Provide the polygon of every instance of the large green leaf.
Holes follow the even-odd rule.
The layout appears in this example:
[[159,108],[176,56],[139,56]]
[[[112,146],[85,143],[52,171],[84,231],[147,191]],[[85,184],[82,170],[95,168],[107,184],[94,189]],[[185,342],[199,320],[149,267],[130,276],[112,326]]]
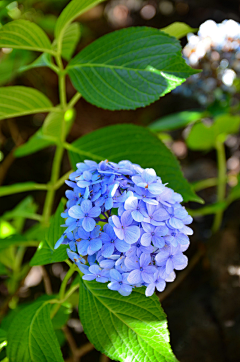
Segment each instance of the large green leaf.
[[67,68],[68,73],[74,86],[83,96],[88,101],[93,104],[102,108],[111,110],[128,109],[133,109],[148,105],[167,93],[182,83],[189,76],[197,72],[187,65],[181,55],[181,48],[179,43],[176,39],[157,29],[144,27],[132,27],[110,33],[102,37],[91,44],[84,49],[75,57],[70,62]]
[[161,29],[161,31],[163,31],[169,35],[172,36],[177,37],[175,38],[179,39],[185,36],[189,33],[193,33],[197,31],[199,29],[193,28],[182,22],[175,22],[166,27]]
[[7,356],[11,362],[63,362],[63,358],[61,352],[50,318],[50,308],[47,302],[37,301],[29,306],[20,311],[13,320],[7,334],[8,339],[7,352]]
[[0,30],[0,47],[8,48],[23,49],[36,51],[43,52],[47,52],[53,54],[50,41],[47,36],[41,28],[34,23],[27,20],[21,20],[15,20],[4,25]]
[[53,106],[50,100],[43,94],[37,90],[33,88],[21,86],[11,86],[7,87],[0,87],[0,120],[19,116],[31,114],[51,111]]
[[240,116],[235,116],[228,114],[217,116],[211,126],[201,122],[194,125],[191,130],[187,137],[187,144],[189,148],[196,150],[209,150],[215,147],[216,142],[219,136],[222,135],[222,139],[226,138],[230,134],[237,133],[239,129],[240,123]]
[[64,34],[62,42],[62,56],[65,60],[69,61],[71,58],[76,48],[77,44],[79,41],[81,34],[80,26],[79,23],[73,23],[68,26]]
[[151,297],[147,298],[144,293],[144,288],[135,288],[130,296],[124,297],[117,292],[109,290],[106,285],[92,281],[88,282],[81,279],[80,285],[79,302],[79,309],[80,319],[83,325],[85,333],[90,341],[100,351],[116,361],[155,362],[176,362],[177,360],[173,354],[170,347],[166,316],[162,309],[158,299],[155,295]]
[[133,125],[115,125],[100,129],[80,138],[72,143],[70,152],[69,153],[72,166],[75,170],[76,163],[81,162],[85,159],[91,159],[98,161],[107,159],[111,161],[117,162],[128,159],[133,162],[139,164],[145,168],[153,167],[164,183],[168,183],[169,186],[182,195],[185,201],[194,201],[201,202],[201,200],[193,191],[190,185],[183,176],[177,160],[171,152],[155,135],[145,128]]
[[72,22],[83,13],[90,9],[96,5],[104,1],[105,0],[72,0],[64,9],[58,18],[56,25],[55,32],[55,37],[57,38],[58,46],[58,50],[61,51],[62,42],[64,34],[69,24]]
[[175,113],[164,116],[157,120],[152,123],[148,126],[150,130],[158,132],[166,131],[170,131],[176,129],[178,129],[187,125],[195,122],[203,117],[203,112],[195,111],[184,111]]
[[63,228],[59,225],[63,224],[63,220],[61,214],[64,210],[64,201],[61,201],[54,216],[51,218],[50,226],[47,230],[45,236],[45,240],[39,244],[39,246],[35,254],[31,260],[30,263],[31,266],[38,265],[44,265],[56,262],[61,262],[68,258],[66,250],[68,246],[66,245],[62,245],[55,250],[54,247],[57,241],[61,236],[63,232]]

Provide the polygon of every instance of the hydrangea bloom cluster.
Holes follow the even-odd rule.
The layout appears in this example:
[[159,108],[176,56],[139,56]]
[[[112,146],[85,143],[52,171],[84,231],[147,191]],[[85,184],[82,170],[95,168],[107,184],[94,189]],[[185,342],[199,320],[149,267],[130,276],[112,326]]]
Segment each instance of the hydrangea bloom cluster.
[[228,95],[235,95],[236,101],[239,95],[239,86],[235,87],[234,80],[240,77],[240,24],[232,20],[226,20],[219,24],[216,23],[212,20],[208,20],[201,25],[198,32],[198,35],[188,34],[188,42],[183,50],[183,54],[188,64],[195,68],[202,69],[202,72],[192,76],[182,85],[175,90],[176,93],[180,93],[187,97],[195,97],[201,104],[206,105],[212,103],[216,100],[220,101],[224,101]]
[[77,164],[77,170],[70,175],[70,180],[65,182],[73,189],[66,191],[67,207],[62,216],[65,220],[64,227],[68,227],[56,244],[55,249],[61,244],[69,244],[68,256],[80,269],[85,280],[95,280],[102,283],[108,283],[108,288],[116,291],[125,296],[129,295],[135,287],[146,286],[146,296],[151,296],[154,292],[155,288],[159,291],[163,291],[167,282],[175,280],[175,270],[181,270],[187,266],[187,258],[183,253],[189,246],[189,236],[193,232],[187,225],[191,223],[192,219],[181,204],[182,196],[166,186],[151,168],[143,169],[138,165],[125,160],[118,163],[104,161],[98,163],[89,160]]

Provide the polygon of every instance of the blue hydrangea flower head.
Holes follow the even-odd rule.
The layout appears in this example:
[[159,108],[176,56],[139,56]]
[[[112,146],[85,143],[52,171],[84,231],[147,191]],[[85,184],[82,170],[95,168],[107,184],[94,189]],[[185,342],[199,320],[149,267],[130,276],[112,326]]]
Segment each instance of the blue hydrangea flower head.
[[87,160],[77,164],[77,170],[71,174],[66,184],[73,189],[66,191],[67,202],[66,209],[62,215],[65,220],[63,225],[66,229],[61,237],[56,243],[55,248],[65,243],[69,246],[67,250],[69,258],[75,263],[83,274],[83,280],[107,283],[109,289],[119,292],[122,296],[128,296],[134,288],[145,286],[145,296],[151,296],[156,289],[160,292],[164,290],[167,282],[171,282],[176,278],[175,270],[181,270],[187,266],[187,257],[182,253],[189,247],[189,237],[194,231],[188,226],[192,221],[185,208],[180,204],[183,200],[182,196],[163,184],[161,179],[152,168],[143,169],[138,165],[126,160],[116,163],[105,160],[98,163]]

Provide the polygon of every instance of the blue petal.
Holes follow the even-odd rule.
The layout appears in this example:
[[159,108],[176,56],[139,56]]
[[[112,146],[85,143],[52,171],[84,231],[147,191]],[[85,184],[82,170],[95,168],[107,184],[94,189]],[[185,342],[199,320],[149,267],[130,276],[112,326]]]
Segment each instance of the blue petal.
[[88,217],[84,217],[82,224],[82,226],[84,229],[85,230],[89,232],[93,230],[96,224],[96,221],[92,218]]
[[69,216],[75,219],[79,219],[84,217],[84,214],[80,206],[76,205],[74,206],[72,206],[69,210],[68,212]]
[[131,271],[128,277],[128,279],[127,279],[130,284],[133,285],[137,284],[142,282],[141,273],[139,269],[134,269],[136,270]]
[[81,206],[82,212],[85,214],[89,212],[91,210],[92,206],[92,202],[89,200],[84,200],[83,202],[82,200]]

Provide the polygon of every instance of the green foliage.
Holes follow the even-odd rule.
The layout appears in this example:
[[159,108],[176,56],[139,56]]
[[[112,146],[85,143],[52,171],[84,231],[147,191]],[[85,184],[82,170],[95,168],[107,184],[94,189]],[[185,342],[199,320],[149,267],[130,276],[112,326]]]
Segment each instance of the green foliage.
[[47,36],[42,29],[35,24],[27,20],[16,20],[6,24],[0,30],[0,47],[8,48],[21,49],[31,50],[35,51],[53,53],[50,41]]
[[72,0],[61,13],[57,21],[55,31],[55,36],[57,40],[58,48],[58,49],[61,53],[61,46],[65,32],[69,24],[72,22],[83,13],[90,9],[96,5],[104,1],[105,0]]
[[133,162],[139,164],[144,168],[151,167],[155,169],[157,173],[162,179],[163,183],[168,182],[169,186],[182,195],[185,201],[194,201],[201,202],[201,200],[193,191],[191,187],[183,176],[178,163],[176,159],[168,148],[153,134],[145,128],[133,125],[117,125],[106,127],[88,134],[73,142],[69,154],[73,169],[77,162],[82,162],[86,157],[97,161],[107,159],[116,162],[124,159],[128,159]]
[[14,219],[13,224],[17,230],[19,229],[18,225],[20,220],[24,219],[28,217],[36,212],[38,208],[38,206],[34,201],[33,197],[32,196],[28,196],[22,200],[16,207],[9,211],[5,212],[3,216],[4,220]]
[[51,55],[47,53],[43,53],[36,59],[31,63],[27,65],[23,66],[19,68],[19,72],[23,72],[34,68],[45,67],[51,67],[52,65],[51,59]]
[[169,131],[181,128],[193,123],[199,120],[203,117],[204,113],[199,111],[181,111],[183,112],[179,112],[168,115],[160,118],[149,125],[150,130],[156,132]]
[[35,190],[40,190],[38,189],[46,190],[46,186],[44,185],[42,185],[42,186],[33,182],[27,182],[23,183],[16,183],[12,185],[7,186],[2,186],[0,189],[0,196],[4,196],[21,192]]
[[0,87],[0,120],[25,115],[43,112],[48,112],[52,110],[52,104],[48,98],[43,94],[37,90],[33,88],[21,86],[13,86],[9,87]]
[[10,247],[11,246],[16,245],[14,246],[24,245],[28,245],[29,243],[27,239],[22,235],[20,235],[16,234],[3,239],[0,239],[0,252],[2,252],[2,250]]
[[46,230],[45,239],[44,241],[40,243],[38,248],[35,254],[31,260],[30,263],[31,266],[38,265],[44,265],[56,262],[61,262],[68,258],[66,251],[67,247],[66,245],[61,245],[58,249],[54,249],[56,242],[61,236],[63,232],[63,228],[60,226],[62,223],[62,219],[61,214],[64,210],[64,201],[61,201],[54,216],[52,218],[50,223],[50,227]]
[[167,93],[183,82],[189,76],[198,72],[187,66],[181,55],[181,49],[180,45],[176,39],[156,29],[144,27],[133,27],[113,32],[102,37],[91,44],[84,49],[74,58],[70,62],[67,68],[68,73],[74,86],[82,95],[86,100],[95,105],[102,108],[111,110],[130,109],[134,109],[148,105]]
[[7,352],[7,356],[11,362],[37,362],[41,361],[50,362],[63,362],[63,360],[59,345],[50,319],[50,306],[45,302],[41,301],[37,301],[21,310],[13,320],[7,334],[8,339]]
[[194,33],[199,29],[193,28],[182,22],[175,22],[166,27],[161,29],[161,31],[162,31],[168,34],[168,35],[176,37],[178,39],[179,39],[185,36],[189,33]]
[[80,26],[78,23],[74,23],[72,24],[71,24],[67,27],[65,32],[63,36],[62,45],[62,56],[65,60],[69,61],[71,59],[74,52],[79,41],[81,34]]
[[15,157],[23,157],[43,149],[55,144],[56,140],[52,135],[50,138],[43,135],[43,131],[41,127],[32,137],[30,137],[28,141],[22,145],[17,148],[14,153]]
[[[48,112],[42,127],[24,144],[15,151],[15,157],[22,157],[52,145],[56,147],[50,183],[44,184],[29,182],[0,187],[0,196],[34,190],[45,190],[47,193],[42,215],[36,214],[37,206],[29,196],[12,210],[3,215],[0,226],[0,273],[6,273],[9,295],[13,295],[11,309],[17,306],[15,294],[21,280],[30,268],[28,264],[22,265],[26,246],[39,246],[30,262],[31,266],[61,262],[67,259],[67,245],[62,245],[55,251],[54,246],[63,233],[61,214],[64,210],[65,201],[61,201],[54,216],[50,217],[53,206],[55,191],[63,181],[60,171],[63,152],[67,148],[73,166],[87,158],[98,161],[106,159],[117,162],[126,159],[145,167],[153,167],[164,182],[183,195],[185,201],[201,201],[183,176],[176,158],[154,134],[142,127],[131,125],[118,125],[101,129],[85,136],[71,144],[65,142],[75,116],[73,107],[81,95],[92,104],[109,110],[132,109],[146,106],[172,90],[197,71],[190,68],[182,58],[180,44],[176,39],[193,30],[185,24],[177,23],[160,31],[152,28],[142,27],[123,29],[104,36],[88,46],[71,60],[81,36],[80,25],[72,22],[85,12],[104,0],[71,0],[56,21],[55,36],[53,43],[39,26],[27,20],[16,20],[5,25],[0,30],[0,47],[13,48],[12,54],[21,54],[18,50],[43,52],[37,59],[26,61],[24,57],[17,62],[9,54],[10,63],[3,63],[6,74],[0,75],[0,83],[10,81],[12,73],[17,74],[37,67],[49,67],[58,75],[60,103],[54,107],[49,99],[36,89],[20,86],[0,87],[0,120],[25,115]],[[146,299],[143,288],[134,290],[130,296],[124,298],[116,292],[110,291],[105,284],[83,281],[78,275],[68,289],[68,282],[77,268],[73,263],[65,277],[57,296],[43,296],[34,302],[18,306],[2,322],[0,329],[0,342],[7,340],[7,357],[10,362],[63,362],[59,343],[63,345],[65,338],[60,328],[65,325],[78,298],[76,291],[80,284],[79,312],[86,334],[97,349],[118,361],[173,362],[177,361],[171,350],[166,318],[156,295]],[[157,127],[157,131],[176,128],[198,120],[199,112],[185,113],[164,121]],[[66,78],[68,74],[78,93],[69,101],[66,92]],[[49,23],[49,17],[36,22],[51,32],[56,19],[55,15]],[[41,221],[23,233],[26,218]],[[62,58],[70,62],[66,68]]]
[[217,116],[211,126],[201,122],[194,125],[191,130],[187,137],[187,144],[189,148],[196,150],[209,150],[215,147],[217,139],[221,137],[223,143],[228,134],[232,134],[238,132],[240,124],[240,116],[235,116],[228,114]]
[[2,329],[0,329],[0,344],[6,340],[7,336],[6,337],[6,332]]
[[57,330],[62,328],[67,322],[69,318],[72,311],[71,304],[66,302],[63,304],[62,304],[60,308],[54,317],[53,316],[52,322],[54,330]]
[[65,137],[69,132],[73,122],[75,118],[75,114],[74,110],[70,121],[59,108],[58,112],[53,112],[49,113],[44,122],[43,126],[31,137],[30,137],[28,141],[22,145],[18,147],[14,153],[16,157],[23,157],[33,153],[41,150],[50,146],[56,145],[59,141],[61,137],[61,130],[63,119],[65,120]]
[[20,68],[24,68],[33,58],[33,54],[30,52],[17,49],[12,50],[9,54],[1,54],[0,63],[0,86],[5,84],[10,81],[17,75]]
[[0,275],[6,275],[7,274],[7,270],[5,266],[1,263],[0,264]]
[[106,285],[94,281],[88,282],[81,279],[80,285],[79,302],[79,315],[84,328],[84,331],[96,348],[111,358],[118,361],[133,361],[143,362],[175,362],[177,361],[171,350],[168,333],[166,316],[161,307],[157,296],[146,298],[143,287],[134,289],[131,295],[127,297],[123,297],[116,292],[108,289]]

